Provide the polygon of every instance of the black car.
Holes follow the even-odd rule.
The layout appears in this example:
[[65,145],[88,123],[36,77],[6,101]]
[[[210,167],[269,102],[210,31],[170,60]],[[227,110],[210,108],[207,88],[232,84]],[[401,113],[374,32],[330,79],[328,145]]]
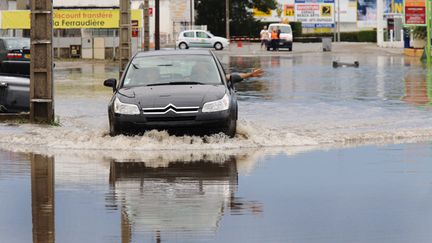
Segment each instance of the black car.
[[30,59],[30,38],[12,37],[1,37],[0,40],[0,60],[1,62],[5,60],[20,61],[29,61]]
[[153,129],[173,131],[179,131],[183,133],[196,132],[209,134],[222,132],[231,137],[235,136],[237,119],[237,100],[233,84],[242,80],[240,75],[232,74],[227,78],[221,64],[213,52],[207,50],[173,51],[156,51],[139,53],[131,59],[119,83],[114,79],[105,80],[104,85],[113,88],[114,94],[109,104],[108,110],[110,129],[110,135],[114,136],[120,134],[134,134]]

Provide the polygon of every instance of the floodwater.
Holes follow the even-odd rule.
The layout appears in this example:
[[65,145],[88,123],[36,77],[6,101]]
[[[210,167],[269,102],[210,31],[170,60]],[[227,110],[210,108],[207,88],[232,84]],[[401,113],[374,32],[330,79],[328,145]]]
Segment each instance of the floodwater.
[[[60,127],[17,123],[0,125],[0,242],[284,242],[432,242],[431,178],[432,134],[432,72],[413,59],[362,44],[342,46],[326,53],[310,51],[305,44],[293,52],[269,53],[256,51],[247,54],[222,52],[217,53],[226,69],[233,72],[262,68],[266,75],[238,84],[239,108],[238,134],[232,139],[219,135],[202,137],[190,136],[171,137],[165,132],[152,131],[137,137],[108,137],[107,106],[111,91],[101,85],[104,79],[117,76],[116,64],[67,62],[57,63],[55,73],[56,113]],[[351,63],[359,60],[360,68],[347,67],[333,68],[332,61]]]

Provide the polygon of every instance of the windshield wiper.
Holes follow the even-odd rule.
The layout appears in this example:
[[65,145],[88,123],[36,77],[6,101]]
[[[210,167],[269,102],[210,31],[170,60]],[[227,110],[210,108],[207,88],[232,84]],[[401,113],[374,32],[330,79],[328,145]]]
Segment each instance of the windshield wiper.
[[195,85],[200,85],[204,84],[200,82],[188,81],[177,81],[175,82],[171,82],[168,84],[175,85],[186,85],[190,84]]
[[167,85],[171,85],[171,83],[151,83],[153,84],[148,84],[145,86],[158,86]]
[[161,83],[156,83],[148,84],[145,86],[154,86],[171,85],[200,85],[204,84],[199,82],[185,81],[179,81],[175,82],[171,82]]

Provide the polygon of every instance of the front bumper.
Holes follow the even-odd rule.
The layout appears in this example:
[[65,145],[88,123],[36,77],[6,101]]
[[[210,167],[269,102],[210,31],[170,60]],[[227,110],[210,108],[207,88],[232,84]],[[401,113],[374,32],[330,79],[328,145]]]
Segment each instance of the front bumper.
[[287,48],[291,48],[292,46],[292,41],[289,41],[281,39],[280,41],[279,39],[278,46],[283,48],[283,47]]
[[163,115],[146,115],[142,114],[138,115],[127,115],[115,114],[110,117],[111,121],[121,130],[126,132],[131,131],[137,132],[154,129],[163,130],[170,130],[175,129],[186,130],[211,130],[218,129],[226,125],[227,122],[230,118],[230,109],[225,111],[204,113],[200,112],[196,113],[180,114],[176,114],[171,112]]

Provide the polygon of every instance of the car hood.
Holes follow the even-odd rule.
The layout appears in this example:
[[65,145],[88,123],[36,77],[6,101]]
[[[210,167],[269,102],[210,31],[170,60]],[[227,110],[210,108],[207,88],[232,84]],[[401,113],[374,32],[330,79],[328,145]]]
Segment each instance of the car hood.
[[123,88],[119,90],[118,95],[119,99],[123,102],[136,104],[141,108],[158,108],[165,107],[171,104],[177,107],[190,107],[197,106],[201,107],[206,102],[217,100],[222,98],[226,92],[226,89],[224,85],[163,85],[159,86],[146,86]]

